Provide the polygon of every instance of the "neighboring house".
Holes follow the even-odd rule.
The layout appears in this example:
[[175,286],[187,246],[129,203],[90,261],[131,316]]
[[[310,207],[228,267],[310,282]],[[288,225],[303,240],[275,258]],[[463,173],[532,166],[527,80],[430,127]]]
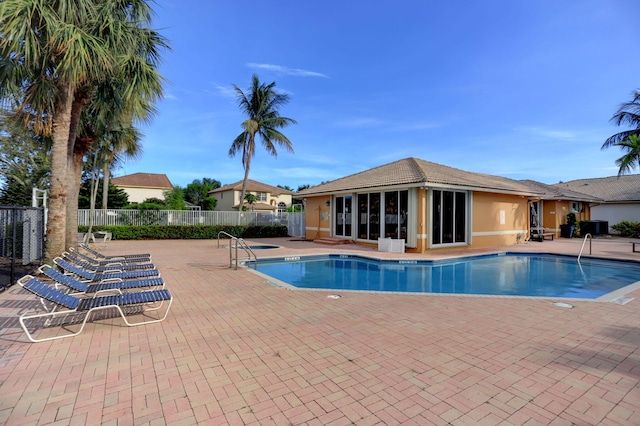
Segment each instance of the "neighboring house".
[[591,211],[590,207],[592,203],[598,203],[603,201],[602,199],[586,194],[553,185],[549,185],[531,180],[522,180],[521,182],[528,186],[531,190],[540,193],[540,196],[536,198],[530,198],[529,203],[530,210],[529,212],[531,229],[541,228],[545,233],[550,232],[557,236],[560,231],[560,225],[567,224],[567,214],[574,213],[578,222],[582,221],[591,220]]
[[418,252],[443,248],[487,247],[514,244],[527,238],[530,227],[530,202],[537,202],[545,193],[520,181],[497,176],[469,172],[415,158],[407,158],[300,191],[296,196],[304,198],[306,205],[306,239],[338,238],[366,244],[378,244],[378,238],[404,239],[407,251]]
[[[286,211],[291,206],[292,202],[293,192],[285,189],[269,185],[249,179],[247,182],[246,193],[255,195],[258,199],[251,207],[245,200],[244,207],[248,210],[276,213]],[[235,183],[222,186],[222,187],[209,191],[208,195],[216,198],[217,202],[215,211],[228,211],[239,210],[243,181],[240,181]]]
[[129,203],[140,203],[149,198],[156,198],[164,200],[164,192],[173,188],[172,184],[165,174],[141,173],[135,173],[133,174],[112,178],[111,183],[115,186],[127,192]]
[[640,174],[614,176],[602,178],[581,179],[555,184],[553,185],[564,190],[566,189],[596,197],[602,201],[591,204],[591,219],[604,221],[608,222],[609,228],[609,232],[611,232],[611,226],[623,221],[640,221]]

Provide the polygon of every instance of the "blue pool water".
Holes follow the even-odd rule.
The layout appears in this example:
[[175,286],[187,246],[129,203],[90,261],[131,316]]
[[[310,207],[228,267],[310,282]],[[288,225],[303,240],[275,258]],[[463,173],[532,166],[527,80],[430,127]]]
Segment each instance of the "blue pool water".
[[631,284],[640,281],[640,264],[632,262],[612,261],[588,258],[577,262],[575,257],[544,255],[512,254],[503,254],[442,261],[421,261],[409,260],[379,261],[357,256],[339,255],[282,258],[278,259],[260,259],[256,268],[259,272],[299,288],[459,294],[532,296],[594,299]]

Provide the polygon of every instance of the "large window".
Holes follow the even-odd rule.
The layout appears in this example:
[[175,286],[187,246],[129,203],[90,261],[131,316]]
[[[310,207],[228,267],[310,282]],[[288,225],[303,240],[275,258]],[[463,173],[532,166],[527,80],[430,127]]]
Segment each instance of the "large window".
[[467,192],[432,190],[432,244],[445,244],[462,243],[466,242],[467,226]]
[[406,239],[407,229],[408,197],[408,190],[402,191],[391,191],[382,193],[378,192],[372,193],[358,194],[357,199],[357,205],[358,213],[356,218],[357,222],[357,237],[361,239],[376,240],[381,237],[385,237],[397,239]]

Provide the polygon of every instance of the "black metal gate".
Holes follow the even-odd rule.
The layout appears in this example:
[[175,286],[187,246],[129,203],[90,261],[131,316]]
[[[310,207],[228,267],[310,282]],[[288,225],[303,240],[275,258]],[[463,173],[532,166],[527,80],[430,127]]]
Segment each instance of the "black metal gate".
[[33,272],[40,264],[44,254],[45,234],[44,208],[9,206],[0,206],[0,292],[13,284],[22,276]]

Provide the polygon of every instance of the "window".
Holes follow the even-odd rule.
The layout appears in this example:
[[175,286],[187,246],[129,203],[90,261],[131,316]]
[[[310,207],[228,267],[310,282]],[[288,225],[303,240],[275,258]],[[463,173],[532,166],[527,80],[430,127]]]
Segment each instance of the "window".
[[466,242],[467,226],[467,192],[432,190],[432,244],[436,245],[441,244],[445,244],[462,243]]
[[258,192],[257,195],[259,201],[267,201],[267,193],[262,192]]
[[578,213],[583,211],[583,209],[582,202],[572,202],[571,212]]
[[277,207],[278,209],[278,213],[282,213],[286,212],[287,208],[285,203],[284,202],[280,202]]
[[381,237],[400,239],[406,239],[407,235],[407,219],[409,192],[407,189],[402,191],[390,191],[383,193],[366,193],[357,195],[357,204],[358,214],[356,215],[357,227],[357,237],[361,239],[376,240]]

